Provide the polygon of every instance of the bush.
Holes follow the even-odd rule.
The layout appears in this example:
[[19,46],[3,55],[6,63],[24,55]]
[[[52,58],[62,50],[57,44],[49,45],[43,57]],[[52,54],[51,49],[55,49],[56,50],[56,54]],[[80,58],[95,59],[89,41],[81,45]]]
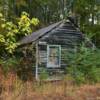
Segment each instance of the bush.
[[100,50],[96,50],[94,51],[84,47],[81,47],[80,51],[76,52],[78,53],[73,54],[73,56],[71,55],[69,56],[71,60],[67,61],[69,62],[69,66],[67,68],[67,72],[73,77],[76,82],[76,83],[81,84],[79,83],[84,83],[88,82],[93,83],[100,82]]
[[2,65],[2,69],[3,69],[5,75],[10,71],[16,71],[17,69],[17,67],[19,63],[19,59],[15,58],[16,57],[13,57],[5,59],[0,59],[0,64]]
[[33,61],[32,63],[31,59],[26,58],[22,57],[24,58],[16,57],[12,57],[10,58],[4,59],[0,59],[0,64],[2,67],[3,71],[5,75],[6,76],[9,72],[13,72],[17,74],[20,79],[25,81],[29,79],[31,80],[33,77]]
[[85,83],[86,79],[85,81],[84,72],[83,74],[80,70],[79,71],[77,67],[73,66],[68,68],[67,69],[68,75],[69,73],[72,78],[73,78],[74,82],[75,83],[79,85],[79,84],[84,83]]

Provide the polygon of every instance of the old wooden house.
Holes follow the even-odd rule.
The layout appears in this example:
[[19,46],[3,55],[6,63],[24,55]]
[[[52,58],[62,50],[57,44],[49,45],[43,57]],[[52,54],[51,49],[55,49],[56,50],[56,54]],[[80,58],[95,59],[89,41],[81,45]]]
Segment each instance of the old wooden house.
[[[70,53],[68,52],[73,52],[75,53],[78,46],[80,46],[80,45],[85,38],[83,33],[80,31],[75,22],[75,21],[68,18],[67,20],[63,20],[59,22],[53,24],[47,27],[41,29],[37,31],[32,33],[32,34],[28,36],[23,38],[20,43],[22,45],[30,44],[31,43],[35,44],[36,48],[36,75],[36,79],[39,79],[39,77],[41,73],[46,71],[50,79],[56,79],[60,76],[61,76],[65,73],[65,69],[67,66],[67,64],[65,54]],[[45,71],[43,71],[44,69]]]

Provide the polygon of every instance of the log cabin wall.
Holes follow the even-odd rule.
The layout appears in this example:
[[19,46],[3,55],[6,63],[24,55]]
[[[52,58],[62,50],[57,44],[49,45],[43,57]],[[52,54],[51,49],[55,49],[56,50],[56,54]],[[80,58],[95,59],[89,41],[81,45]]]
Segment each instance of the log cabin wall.
[[56,72],[59,69],[59,71],[64,71],[62,72],[66,73],[64,72],[67,66],[67,58],[66,60],[67,53],[75,53],[76,49],[77,46],[81,46],[80,45],[83,39],[82,33],[76,28],[74,26],[71,22],[67,21],[66,22],[62,24],[58,27],[45,35],[39,40],[39,46],[38,44],[39,48],[39,69],[44,68],[45,68],[50,71],[52,72],[54,68],[47,68],[47,46],[50,45],[60,45],[61,47],[61,67],[59,68],[56,68]]
[[[76,50],[79,49],[80,44],[84,43],[86,44],[84,45],[89,44],[91,48],[94,48],[94,46],[92,42],[79,30],[78,26],[75,23],[74,24],[72,19],[68,18],[68,20],[63,20],[40,29],[35,32],[32,33],[32,34],[25,37],[20,41],[20,46],[24,46],[32,43],[33,45],[36,44],[36,62],[36,68],[35,73],[37,77],[36,79],[37,79],[39,74],[44,71],[41,69],[45,69],[49,72],[50,76],[54,73],[58,72],[59,75],[62,76],[62,74],[59,74],[60,73],[64,73],[67,71],[65,70],[68,65],[68,60],[69,60],[68,56],[72,54],[76,54],[74,53],[78,51]],[[51,56],[50,54],[54,54],[55,53],[50,53],[51,51],[58,51],[56,52],[60,51],[60,63],[59,65],[54,63],[59,60],[56,60],[53,58],[55,62],[53,62],[53,59],[52,61],[54,65],[50,68],[50,67],[52,64],[50,60],[51,60],[51,57],[48,56],[48,54]],[[57,47],[56,49],[60,48],[60,50],[56,50],[54,49],[55,45]],[[52,50],[50,46],[54,47],[53,48]],[[49,65],[48,62],[48,57],[49,59]],[[55,64],[56,66],[54,68]],[[61,66],[59,67],[57,67],[57,66]],[[58,57],[57,59],[59,59]]]

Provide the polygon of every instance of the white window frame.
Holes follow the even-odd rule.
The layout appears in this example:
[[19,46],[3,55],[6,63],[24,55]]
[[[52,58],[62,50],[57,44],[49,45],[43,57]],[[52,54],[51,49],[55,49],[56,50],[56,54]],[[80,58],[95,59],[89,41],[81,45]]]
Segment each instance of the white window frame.
[[[57,68],[61,67],[61,45],[47,45],[47,68]],[[57,66],[55,65],[53,66],[54,65],[50,66],[49,63],[49,57],[50,47],[58,47],[59,49],[59,65]]]

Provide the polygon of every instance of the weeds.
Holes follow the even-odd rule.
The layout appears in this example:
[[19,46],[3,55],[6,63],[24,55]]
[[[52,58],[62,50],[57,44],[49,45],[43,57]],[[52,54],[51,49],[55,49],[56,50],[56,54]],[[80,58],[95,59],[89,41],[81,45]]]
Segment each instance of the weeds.
[[[53,99],[62,100],[88,100],[88,98],[93,98],[94,100],[98,100],[95,98],[99,98],[100,94],[100,84],[90,85],[86,85],[78,86],[74,85],[74,84],[71,78],[69,78],[69,75],[65,80],[61,81],[45,82],[42,83],[44,84],[38,85],[38,82],[32,81],[28,81],[26,82],[22,81],[17,77],[14,79],[16,80],[11,82],[13,83],[9,83],[10,79],[7,83],[9,84],[6,86],[6,80],[9,80],[7,79],[6,79],[2,82],[4,82],[3,85],[4,88],[2,94],[0,96],[1,100],[30,100],[46,100],[44,99],[49,100],[55,100]],[[8,87],[12,87],[13,88],[12,90]],[[13,80],[13,78],[8,78],[11,79]]]

